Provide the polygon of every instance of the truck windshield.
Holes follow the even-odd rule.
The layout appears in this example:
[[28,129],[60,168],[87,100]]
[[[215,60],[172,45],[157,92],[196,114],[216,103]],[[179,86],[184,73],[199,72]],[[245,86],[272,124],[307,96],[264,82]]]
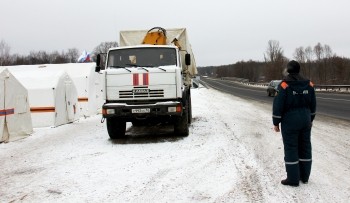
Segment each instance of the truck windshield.
[[177,65],[176,54],[176,49],[172,48],[149,47],[145,48],[135,48],[123,49],[113,50],[109,52],[107,66],[111,68],[139,67],[155,67],[173,65]]

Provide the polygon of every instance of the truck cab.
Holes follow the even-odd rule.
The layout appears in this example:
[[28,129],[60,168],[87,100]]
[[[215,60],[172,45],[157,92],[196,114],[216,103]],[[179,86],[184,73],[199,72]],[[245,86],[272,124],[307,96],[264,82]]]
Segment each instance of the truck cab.
[[192,117],[191,92],[191,79],[196,72],[196,67],[185,29],[172,29],[166,30],[158,27],[155,32],[153,27],[150,31],[120,31],[120,47],[112,48],[107,52],[105,63],[105,69],[101,71],[100,62],[100,55],[97,56],[96,67],[96,71],[102,73],[104,84],[105,102],[102,107],[102,114],[104,119],[106,119],[108,133],[111,139],[120,138],[125,136],[126,126],[126,122],[132,122],[133,125],[137,125],[161,122],[166,122],[174,124],[174,131],[176,135],[185,136],[189,134],[188,126],[191,122]]
[[[181,54],[178,47],[169,45],[142,45],[138,46],[130,46],[113,48],[108,51],[106,61],[106,69],[101,72],[105,81],[105,103],[102,108],[103,117],[107,119],[107,128],[111,139],[123,137],[125,134],[126,122],[131,122],[135,125],[143,124],[153,122],[166,121],[174,123],[174,129],[175,133],[183,136],[188,136],[188,123],[191,121],[190,86],[185,83],[186,75],[183,71]],[[186,64],[190,65],[189,55],[186,55],[188,59]]]

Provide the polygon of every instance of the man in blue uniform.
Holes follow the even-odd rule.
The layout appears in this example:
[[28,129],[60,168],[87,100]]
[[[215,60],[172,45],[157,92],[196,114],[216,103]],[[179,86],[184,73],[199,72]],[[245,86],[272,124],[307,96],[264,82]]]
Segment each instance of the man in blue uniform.
[[282,81],[278,88],[278,93],[274,99],[273,106],[273,123],[275,132],[280,132],[279,124],[281,123],[281,128],[284,146],[285,164],[287,174],[287,178],[281,181],[282,185],[299,186],[299,180],[306,184],[308,182],[310,174],[312,161],[311,144],[311,131],[312,123],[315,117],[316,107],[316,100],[314,88],[312,82],[304,78],[299,74],[300,66],[298,62],[292,60],[287,65],[287,70],[288,74]]

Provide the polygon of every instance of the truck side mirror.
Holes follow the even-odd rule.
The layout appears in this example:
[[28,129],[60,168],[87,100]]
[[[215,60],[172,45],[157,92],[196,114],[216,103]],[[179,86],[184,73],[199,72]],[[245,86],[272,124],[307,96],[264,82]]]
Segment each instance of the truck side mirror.
[[100,64],[101,60],[101,56],[102,55],[98,54],[96,60],[96,65],[95,72],[100,72],[101,69]]
[[191,55],[189,54],[185,54],[185,64],[187,65],[191,65]]

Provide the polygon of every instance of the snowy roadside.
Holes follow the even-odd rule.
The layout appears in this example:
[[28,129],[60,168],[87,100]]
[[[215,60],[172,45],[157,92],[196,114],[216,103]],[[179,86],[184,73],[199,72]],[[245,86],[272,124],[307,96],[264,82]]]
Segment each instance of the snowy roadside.
[[347,202],[350,197],[350,138],[348,134],[350,127],[348,122],[320,117],[316,117],[313,130],[313,167],[309,184],[294,188],[281,185],[280,180],[285,177],[283,157],[283,147],[280,133],[273,133],[271,121],[271,107],[265,104],[245,100],[210,89],[200,88],[192,91],[193,113],[194,118],[190,128],[190,136],[183,138],[174,136],[168,126],[160,126],[151,129],[128,126],[128,134],[137,134],[124,140],[110,141],[104,125],[100,123],[100,116],[83,119],[76,123],[55,128],[36,129],[31,137],[18,141],[0,145],[1,180],[0,189],[0,202],[74,202],[78,201],[95,202],[256,202]]

